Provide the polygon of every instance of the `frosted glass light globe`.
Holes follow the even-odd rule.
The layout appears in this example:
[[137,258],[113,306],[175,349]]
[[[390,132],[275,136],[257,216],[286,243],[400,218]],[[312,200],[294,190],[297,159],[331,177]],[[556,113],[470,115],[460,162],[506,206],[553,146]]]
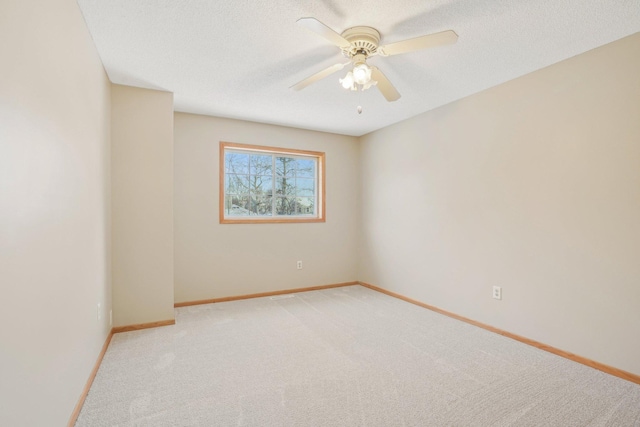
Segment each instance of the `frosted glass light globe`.
[[352,89],[354,84],[354,78],[353,74],[350,70],[345,77],[342,79],[338,79],[344,89]]
[[372,69],[365,63],[363,62],[355,65],[353,69],[353,77],[356,83],[363,85],[369,82],[371,78]]

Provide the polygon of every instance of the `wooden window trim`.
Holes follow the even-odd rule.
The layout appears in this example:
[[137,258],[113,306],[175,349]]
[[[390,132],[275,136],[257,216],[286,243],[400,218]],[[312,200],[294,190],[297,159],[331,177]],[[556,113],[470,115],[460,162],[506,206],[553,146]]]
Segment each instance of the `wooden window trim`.
[[[277,147],[254,145],[220,141],[219,146],[219,220],[220,224],[254,224],[277,223],[311,223],[326,222],[326,196],[325,173],[325,153],[323,152],[295,149]],[[317,159],[318,163],[318,183],[317,200],[318,206],[318,217],[308,218],[294,217],[290,218],[282,217],[272,218],[274,217],[263,218],[247,217],[247,219],[233,218],[234,219],[225,218],[224,214],[225,198],[225,149],[230,148],[241,150],[254,151],[269,153],[277,153],[312,157]]]

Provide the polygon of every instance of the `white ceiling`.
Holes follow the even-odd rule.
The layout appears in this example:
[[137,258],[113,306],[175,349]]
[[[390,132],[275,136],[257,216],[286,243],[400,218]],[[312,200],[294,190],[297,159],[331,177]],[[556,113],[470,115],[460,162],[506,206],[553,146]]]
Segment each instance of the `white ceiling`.
[[[77,0],[110,79],[115,83],[174,92],[175,111],[241,119],[358,136],[389,125],[640,31],[640,0],[323,0]],[[382,70],[403,96],[400,100],[389,104],[375,88],[362,92],[349,92],[338,84],[346,69],[298,92],[291,90],[290,86],[318,71],[344,60],[338,48],[319,36],[296,24],[299,17],[315,17],[339,33],[350,27],[364,25],[378,28],[384,44],[450,29],[460,35],[457,44],[389,57],[375,56],[368,61]],[[359,104],[364,108],[360,116],[355,109]]]

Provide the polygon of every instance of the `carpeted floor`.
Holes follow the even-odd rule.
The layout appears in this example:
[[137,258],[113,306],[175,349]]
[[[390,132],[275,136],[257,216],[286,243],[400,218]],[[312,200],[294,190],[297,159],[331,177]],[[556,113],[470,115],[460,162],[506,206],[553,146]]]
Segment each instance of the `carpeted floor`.
[[640,426],[640,386],[478,328],[360,286],[348,287],[176,309],[176,325],[114,335],[75,426],[390,426]]

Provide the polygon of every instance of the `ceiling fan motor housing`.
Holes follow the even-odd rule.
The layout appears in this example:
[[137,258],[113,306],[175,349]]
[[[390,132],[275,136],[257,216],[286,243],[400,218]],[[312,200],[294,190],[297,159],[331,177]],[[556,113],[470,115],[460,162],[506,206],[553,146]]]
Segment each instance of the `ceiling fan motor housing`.
[[377,54],[377,50],[380,40],[380,34],[375,28],[364,26],[358,26],[347,29],[340,35],[352,44],[349,48],[343,49],[343,53],[346,57],[351,58],[355,55],[359,54],[363,54],[367,57]]

